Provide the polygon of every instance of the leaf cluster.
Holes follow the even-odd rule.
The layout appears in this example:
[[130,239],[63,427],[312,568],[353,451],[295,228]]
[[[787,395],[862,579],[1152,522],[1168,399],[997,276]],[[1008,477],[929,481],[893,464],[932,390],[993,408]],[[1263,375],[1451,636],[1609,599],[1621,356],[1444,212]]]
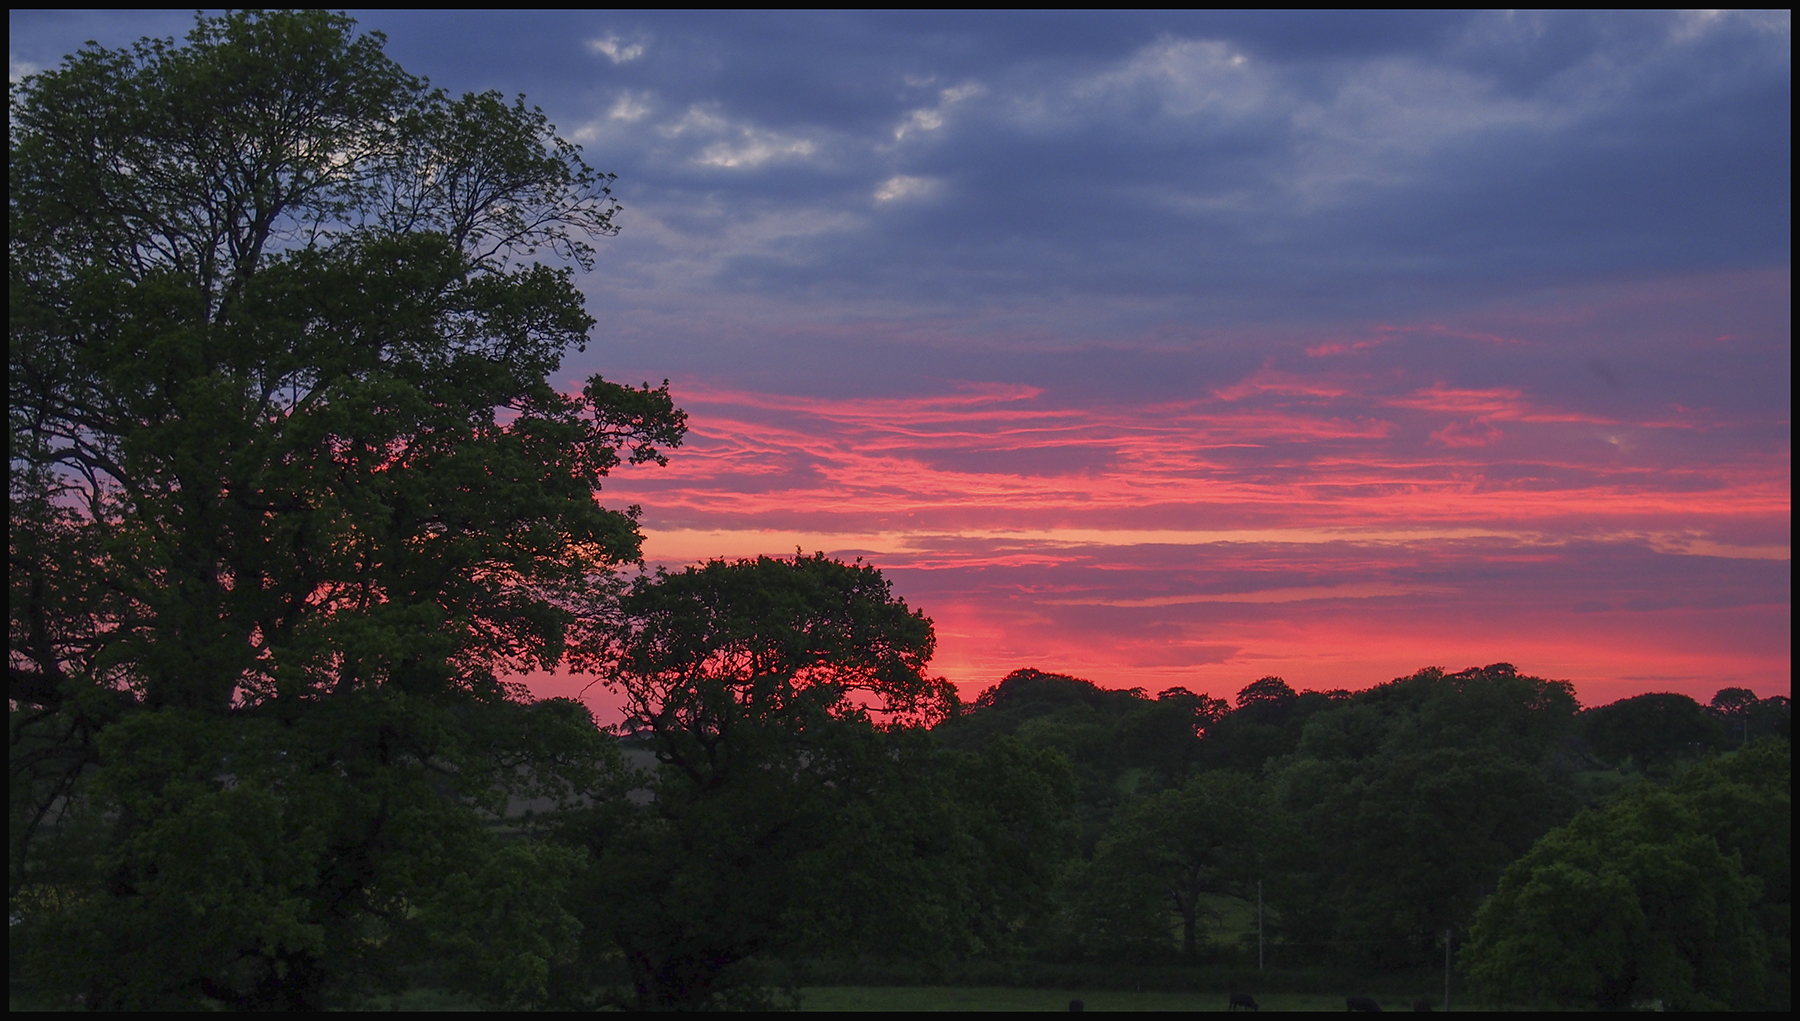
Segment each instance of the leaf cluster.
[[600,505],[602,481],[622,463],[662,462],[686,431],[667,386],[625,387],[597,376],[572,393],[549,382],[593,326],[570,267],[591,265],[592,241],[616,231],[610,186],[535,108],[490,93],[453,98],[400,68],[343,14],[251,11],[199,17],[187,39],[87,48],[9,91],[9,872],[15,958],[37,982],[89,1006],[161,1008],[346,1006],[411,968],[500,1003],[538,1004],[576,935],[561,892],[583,856],[570,848],[519,842],[523,824],[502,822],[521,800],[556,808],[619,795],[618,754],[579,706],[525,703],[512,674],[555,667],[595,644],[619,566],[638,560],[637,514]]
[[1494,896],[1482,906],[1463,960],[1472,977],[1498,997],[1521,997],[1543,1003],[1622,1009],[1657,1004],[1676,1009],[1741,1009],[1774,1005],[1788,996],[1786,977],[1791,971],[1791,751],[1785,742],[1770,740],[1707,762],[1667,788],[1644,785],[1604,807],[1587,810],[1545,837],[1507,869]]
[[627,744],[645,753],[640,795],[567,814],[554,832],[591,856],[580,899],[586,969],[566,975],[566,1004],[603,985],[609,961],[627,977],[623,990],[595,1000],[645,1009],[743,1005],[761,981],[758,962],[784,956],[865,952],[923,955],[1002,953],[1019,945],[1020,928],[1043,908],[1065,834],[1070,777],[1062,756],[1003,738],[977,754],[946,752],[910,722],[942,718],[956,706],[950,688],[922,672],[935,643],[930,621],[897,598],[877,570],[816,555],[788,559],[762,557],[641,576],[620,598],[601,665],[603,678],[626,697],[635,731]]

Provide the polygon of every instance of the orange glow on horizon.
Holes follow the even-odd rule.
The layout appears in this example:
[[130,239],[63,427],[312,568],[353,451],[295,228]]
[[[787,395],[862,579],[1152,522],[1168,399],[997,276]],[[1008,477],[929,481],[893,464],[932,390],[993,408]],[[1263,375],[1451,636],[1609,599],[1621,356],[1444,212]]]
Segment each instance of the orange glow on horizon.
[[[940,649],[932,667],[970,695],[1025,666],[1084,677],[1108,687],[1187,687],[1225,698],[1255,678],[1275,673],[1301,689],[1364,688],[1433,664],[1453,670],[1505,660],[1530,674],[1572,681],[1588,705],[1656,689],[1708,698],[1721,686],[1748,686],[1764,695],[1789,692],[1791,456],[1785,423],[1731,410],[1646,404],[1634,415],[1572,407],[1514,386],[1471,386],[1353,367],[1361,349],[1396,343],[1397,329],[1368,341],[1313,345],[1300,363],[1265,368],[1193,399],[1129,405],[1061,398],[1039,386],[967,381],[935,393],[850,400],[770,394],[686,378],[672,387],[694,430],[667,468],[621,471],[608,483],[607,502],[642,504],[648,563],[672,568],[702,560],[816,551],[869,560],[936,623]],[[1469,339],[1492,348],[1519,343],[1486,334]]]
[[[1786,533],[1791,467],[1787,455],[1752,451],[1690,464],[1654,460],[1656,435],[1665,430],[1730,429],[1729,421],[1623,423],[1520,407],[1486,416],[1512,426],[1506,442],[1468,449],[1432,443],[1433,429],[1457,424],[1434,417],[1442,390],[1419,399],[1426,422],[1353,418],[1322,408],[1278,406],[1252,413],[1192,406],[1141,409],[1139,413],[1048,406],[1026,388],[987,388],[946,398],[833,402],[688,387],[677,392],[695,421],[693,437],[665,470],[621,474],[610,489],[651,506],[650,530],[863,532],[1073,531],[1280,531],[1325,528],[1345,533],[1444,527],[1554,536],[1684,535],[1720,546],[1773,547],[1764,537]],[[1568,436],[1571,422],[1606,427],[1606,434]],[[1647,449],[1652,457],[1620,457],[1621,442]],[[1536,443],[1526,432],[1533,423],[1547,433]]]

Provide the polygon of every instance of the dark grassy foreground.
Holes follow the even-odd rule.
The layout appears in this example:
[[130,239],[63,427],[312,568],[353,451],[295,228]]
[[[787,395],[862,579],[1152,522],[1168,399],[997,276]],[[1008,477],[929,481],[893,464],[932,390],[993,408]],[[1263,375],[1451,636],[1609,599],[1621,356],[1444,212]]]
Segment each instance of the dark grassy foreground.
[[[1142,992],[1113,990],[1077,991],[996,987],[908,987],[837,986],[809,988],[801,991],[801,1011],[1065,1011],[1071,999],[1080,999],[1088,1011],[1225,1011],[1229,1002],[1225,993],[1173,992]],[[1344,1011],[1344,997],[1322,994],[1272,993],[1255,996],[1262,1010],[1291,1011]],[[1385,1011],[1411,1010],[1411,998],[1375,997]],[[1489,1008],[1452,1004],[1455,1010]],[[1433,1000],[1433,1010],[1442,1009],[1441,1000]]]
[[[825,984],[802,986],[798,991],[798,1008],[803,1011],[1066,1011],[1071,1000],[1080,999],[1088,1011],[1225,1011],[1229,1001],[1227,991],[1198,988],[1117,988],[1117,983],[1096,982],[1095,986],[1065,988],[1015,985]],[[394,996],[379,996],[366,1003],[366,1009],[402,1012],[483,1012],[494,1008],[462,995],[418,987]],[[1264,1011],[1343,1011],[1345,1006],[1343,992],[1270,991],[1253,983],[1237,987],[1253,994]],[[1410,1011],[1414,998],[1429,998],[1434,1010],[1442,1010],[1442,984],[1433,991],[1421,988],[1429,982],[1413,981],[1415,988],[1385,980],[1372,987],[1360,986],[1354,991],[1374,997],[1386,1011]],[[61,1010],[68,1007],[15,986],[9,992],[10,1011]],[[1274,984],[1291,986],[1333,982],[1331,976],[1315,973],[1273,973]],[[1454,1010],[1494,1010],[1471,997],[1451,1005]],[[1452,996],[1464,995],[1458,988]]]
[[[1435,1011],[1443,1008],[1442,972],[1362,976],[1325,968],[1256,970],[1252,967],[1197,966],[1137,967],[974,962],[958,966],[863,966],[838,973],[817,963],[799,975],[801,1011],[953,1011],[1066,1010],[1071,999],[1082,999],[1086,1010],[1151,1011],[1206,1011],[1227,1009],[1231,991],[1250,993],[1264,1010],[1345,1010],[1345,995],[1372,996],[1387,1010],[1410,1010],[1415,999],[1429,999]],[[1452,986],[1452,1009],[1487,1009],[1458,978]]]
[[[1224,1011],[1229,1003],[1226,993],[1111,990],[1066,990],[993,986],[816,986],[799,990],[800,1011],[1066,1011],[1071,999],[1081,999],[1088,1011]],[[403,1012],[479,1012],[491,1009],[459,995],[421,989],[371,1002],[367,1008]],[[1343,1011],[1344,997],[1337,995],[1302,993],[1255,994],[1263,1011]],[[11,1011],[58,1010],[67,1008],[15,990],[8,1003]],[[1411,1009],[1411,997],[1377,995],[1376,1000],[1388,1011]],[[1488,1010],[1489,1006],[1457,1003],[1454,1010]],[[1434,1010],[1441,1009],[1441,999],[1432,999]]]

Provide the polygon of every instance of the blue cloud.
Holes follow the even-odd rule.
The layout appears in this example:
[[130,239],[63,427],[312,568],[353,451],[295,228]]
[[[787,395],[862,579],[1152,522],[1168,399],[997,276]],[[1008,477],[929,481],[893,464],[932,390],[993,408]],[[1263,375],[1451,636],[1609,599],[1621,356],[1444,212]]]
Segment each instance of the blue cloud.
[[[1212,326],[1424,315],[1547,284],[1786,264],[1791,246],[1791,34],[1786,14],[1047,13],[825,14],[614,12],[378,13],[361,16],[403,64],[452,89],[523,91],[620,180],[625,230],[590,289],[606,303],[742,297],[804,305],[809,315],[882,306],[965,316],[1005,309],[1066,340],[1075,307],[1085,329],[1111,307],[1126,331],[1148,321]],[[41,67],[89,35],[116,46],[145,31],[177,31],[166,14],[11,15],[13,63]]]

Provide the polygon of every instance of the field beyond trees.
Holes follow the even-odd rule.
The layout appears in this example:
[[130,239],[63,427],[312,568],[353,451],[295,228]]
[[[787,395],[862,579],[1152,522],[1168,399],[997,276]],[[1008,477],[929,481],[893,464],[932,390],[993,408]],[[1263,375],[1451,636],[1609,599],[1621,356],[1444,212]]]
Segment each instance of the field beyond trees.
[[[1229,997],[1224,993],[1172,993],[1101,989],[1097,991],[1034,989],[1011,987],[820,987],[803,990],[799,1008],[804,1011],[1067,1011],[1071,1000],[1081,999],[1085,1011],[1228,1011]],[[1344,997],[1321,994],[1279,993],[1256,996],[1260,1009],[1278,1011],[1344,1011]],[[1374,997],[1387,1010],[1412,1010],[1412,999]],[[1441,1001],[1433,1009],[1442,1009]]]

